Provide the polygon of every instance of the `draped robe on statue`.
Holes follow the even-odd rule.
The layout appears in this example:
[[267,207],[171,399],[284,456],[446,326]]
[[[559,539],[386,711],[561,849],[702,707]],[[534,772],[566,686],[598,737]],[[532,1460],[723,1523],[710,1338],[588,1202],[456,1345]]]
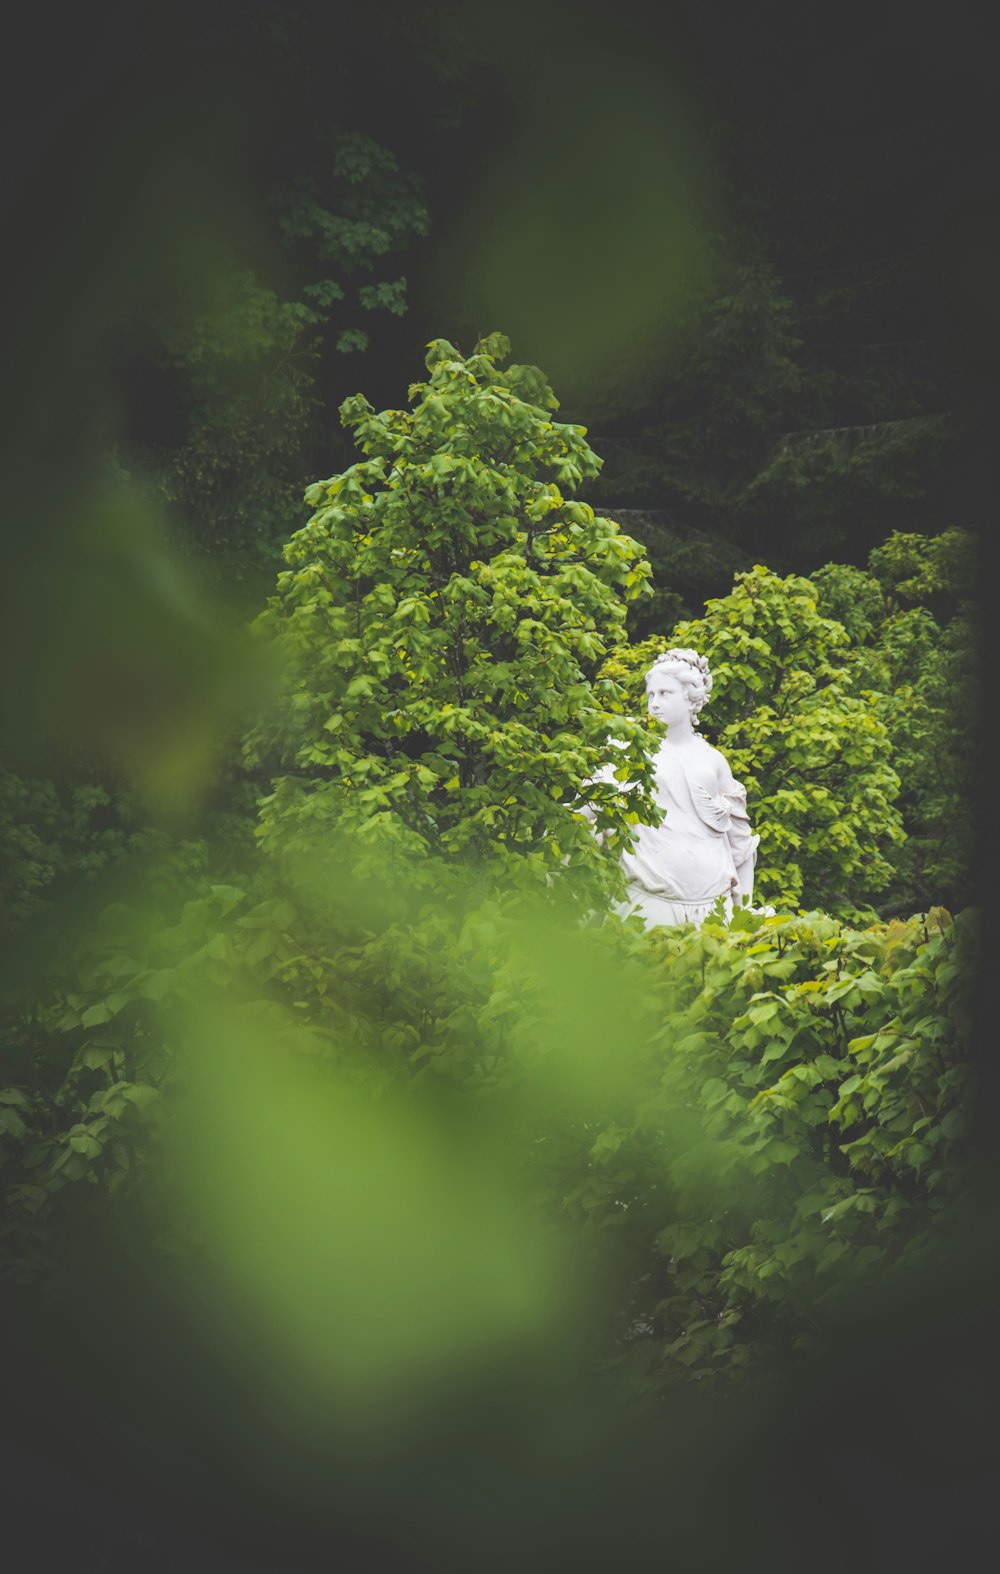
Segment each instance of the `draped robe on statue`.
[[[624,914],[638,911],[649,925],[670,925],[702,921],[722,894],[729,913],[734,899],[752,892],[752,874],[759,837],[750,831],[744,786],[735,781],[723,754],[698,737],[683,745],[662,744],[655,758],[656,801],[667,811],[660,826],[639,825],[634,830],[631,850],[620,859],[628,882],[628,901],[617,909]],[[612,767],[598,773],[606,780],[614,780]]]

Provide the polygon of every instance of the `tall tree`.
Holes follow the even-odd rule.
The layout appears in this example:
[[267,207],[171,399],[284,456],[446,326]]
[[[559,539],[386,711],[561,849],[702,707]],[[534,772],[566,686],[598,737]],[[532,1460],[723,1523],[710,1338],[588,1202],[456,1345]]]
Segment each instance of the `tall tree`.
[[[493,334],[466,359],[447,340],[431,342],[427,379],[410,387],[411,410],[376,411],[361,395],[345,402],[341,415],[366,457],[308,492],[316,513],[290,541],[274,598],[259,622],[286,657],[282,702],[254,731],[250,756],[275,776],[260,824],[264,845],[301,850],[342,836],[349,862],[386,850],[417,857],[416,878],[434,885],[455,862],[484,871],[488,887],[569,885],[577,896],[599,907],[618,876],[611,854],[640,810],[652,814],[646,728],[626,717],[617,683],[597,677],[605,657],[623,641],[626,605],[643,592],[649,569],[641,548],[572,494],[600,467],[581,427],[552,419],[557,402],[537,367],[500,366],[510,350],[506,339]],[[618,785],[582,785],[609,761],[638,784],[631,799]],[[595,816],[603,847],[592,837],[586,809]]]

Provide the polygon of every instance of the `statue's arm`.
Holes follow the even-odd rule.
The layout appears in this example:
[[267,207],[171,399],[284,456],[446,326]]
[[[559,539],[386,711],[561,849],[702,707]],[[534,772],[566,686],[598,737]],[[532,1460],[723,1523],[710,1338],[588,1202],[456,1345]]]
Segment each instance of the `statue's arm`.
[[746,790],[735,778],[724,755],[716,751],[719,768],[719,792],[728,801],[730,808],[730,821],[727,833],[736,871],[733,900],[746,899],[746,905],[750,905],[753,896],[754,876],[759,836],[752,833],[746,806]]

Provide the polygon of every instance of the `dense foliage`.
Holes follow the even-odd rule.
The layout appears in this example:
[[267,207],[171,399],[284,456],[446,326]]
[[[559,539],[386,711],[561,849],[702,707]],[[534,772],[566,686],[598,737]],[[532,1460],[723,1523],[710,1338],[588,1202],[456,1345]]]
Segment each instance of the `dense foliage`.
[[[309,491],[314,515],[295,536],[258,632],[278,657],[276,691],[254,725],[247,756],[261,783],[258,856],[236,877],[235,843],[140,835],[145,899],[118,900],[85,926],[53,933],[50,957],[7,985],[8,1072],[0,1098],[8,1205],[2,1245],[6,1276],[34,1284],[73,1260],[72,1245],[123,1206],[145,1208],[160,1251],[198,1251],[199,1221],[163,1201],[160,1171],[211,1036],[259,1045],[246,1066],[291,1056],[373,1108],[441,1091],[502,1138],[503,1164],[571,1254],[599,1252],[606,1303],[600,1361],[646,1399],[691,1376],[728,1382],[819,1345],[841,1299],[939,1241],[963,1194],[972,913],[874,921],[862,900],[895,881],[944,876],[960,848],[901,865],[900,776],[930,828],[946,809],[925,790],[941,740],[958,736],[948,691],[967,661],[964,538],[891,537],[865,570],[830,564],[810,580],[754,567],[696,620],[629,647],[624,617],[649,576],[641,548],[568,494],[599,469],[581,428],[554,421],[555,398],[538,368],[502,364],[509,346],[495,335],[468,357],[435,340],[408,410],[375,411],[360,395],[342,410],[365,458]],[[710,658],[714,734],[747,786],[762,839],[757,888],[779,911],[648,933],[605,914],[617,880],[614,851],[648,802],[651,735],[640,721],[643,672],[665,642],[693,645]],[[96,786],[69,798],[7,773],[12,932],[41,919],[58,866],[127,867],[128,839],[112,819],[88,841],[88,816],[108,803]],[[609,760],[619,776],[602,796],[590,779]]]
[[953,529],[935,537],[895,533],[872,552],[868,571],[831,563],[812,576],[820,607],[847,627],[852,641],[847,668],[847,688],[869,704],[872,716],[887,729],[889,755],[901,781],[899,807],[908,836],[892,857],[892,878],[883,901],[895,911],[930,906],[936,898],[957,909],[973,901],[975,847],[981,836],[982,802],[977,788],[976,741],[982,725],[980,678],[981,619],[974,592],[977,557],[977,537]]
[[[0,780],[11,962],[3,978],[4,1071],[0,1084],[0,1276],[19,1336],[76,1325],[78,1279],[101,1308],[96,1346],[145,1345],[150,1303],[172,1361],[136,1383],[134,1350],[109,1415],[191,1413],[206,1458],[227,1457],[227,1409],[207,1413],[198,1364],[229,1373],[249,1406],[248,1448],[282,1504],[289,1449],[307,1475],[366,1446],[377,1451],[490,1414],[501,1382],[515,1428],[538,1434],[534,1406],[590,1403],[592,1427],[625,1410],[650,1424],[709,1389],[727,1406],[808,1368],[858,1309],[932,1279],[970,1200],[968,1145],[976,914],[925,901],[895,917],[899,896],[964,887],[963,841],[946,836],[968,743],[952,693],[972,677],[965,537],[890,536],[865,569],[832,563],[809,578],[754,567],[695,618],[629,645],[625,618],[650,579],[643,548],[574,495],[600,468],[581,426],[554,420],[555,398],[538,368],[505,364],[509,345],[494,334],[467,356],[435,339],[407,410],[377,411],[359,394],[341,412],[364,457],[307,493],[314,514],[293,536],[257,636],[275,661],[240,764],[223,761],[217,803],[186,828],[147,824],[121,784],[129,757],[151,777],[141,746],[120,754],[114,797],[96,775],[69,788],[8,770]],[[650,802],[652,735],[641,715],[644,670],[668,642],[706,653],[716,680],[706,724],[747,786],[761,845],[757,892],[778,910],[647,932],[610,908],[620,877],[615,852]],[[169,1448],[172,1493],[200,1502],[200,1458]],[[191,779],[174,741],[164,748],[165,778]],[[108,1283],[127,1290],[105,1318]]]
[[186,1012],[228,1000],[229,1032],[268,1035],[269,1055],[306,1055],[372,1098],[431,1079],[479,1106],[495,1100],[508,1150],[561,1231],[612,1232],[620,1297],[606,1358],[625,1363],[637,1388],[650,1392],[688,1372],[721,1375],[781,1360],[783,1351],[821,1339],[827,1305],[934,1240],[962,1198],[972,929],[939,909],[926,918],[854,930],[821,915],[738,918],[730,930],[710,920],[701,931],[575,930],[510,920],[496,906],[472,908],[456,937],[442,915],[391,919],[386,905],[376,934],[370,909],[355,919],[356,950],[332,956],[287,896],[254,901],[236,888],[215,886],[170,919],[122,904],[109,909],[13,1027],[2,1118],[9,1207],[3,1243],[7,1274],[36,1276],[109,1199],[133,1193],[157,1157],[148,1135],[181,1090],[175,1056],[195,1028]]
[[[976,1412],[990,1424],[996,1170],[988,1126],[992,1058],[971,1078],[990,1007],[975,905],[992,891],[980,663],[993,378],[986,72],[975,29],[878,12],[682,3],[658,12],[662,49],[643,6],[471,7],[459,0],[332,8],[326,0],[181,3],[27,14],[10,84],[9,300],[0,681],[0,1321],[15,1356],[5,1388],[10,1550],[23,1566],[330,1568],[331,1561],[395,1568],[642,1567],[667,1549],[682,1568],[796,1568],[960,1563],[984,1470]],[[616,848],[651,804],[641,675],[670,643],[705,651],[716,682],[701,724],[748,787],[761,911],[650,933],[615,916]]]
[[[280,702],[255,730],[251,758],[274,772],[274,789],[264,804],[260,831],[265,847],[293,849],[315,845],[318,827],[340,834],[361,849],[377,843],[424,857],[427,882],[440,880],[440,858],[472,860],[505,885],[553,883],[564,870],[579,898],[598,904],[616,875],[612,853],[638,812],[656,814],[647,795],[585,784],[607,761],[648,789],[647,730],[622,714],[622,695],[612,679],[597,677],[606,655],[623,643],[625,607],[643,591],[649,571],[642,548],[571,495],[599,466],[580,427],[553,421],[554,397],[536,368],[498,365],[510,347],[497,335],[466,359],[444,340],[430,345],[427,380],[410,387],[412,411],[375,411],[360,395],[341,410],[366,457],[343,474],[309,488],[315,514],[289,545],[277,592],[258,627],[276,638],[284,663]],[[579,809],[590,803],[606,845],[598,845]]]
[[[729,933],[709,925],[699,934],[653,934],[664,1023],[653,1037],[652,1062],[658,1081],[633,1113],[592,1135],[585,1172],[568,1196],[585,1215],[608,1223],[625,1200],[631,1215],[623,1227],[638,1260],[623,1357],[643,1387],[673,1380],[679,1365],[698,1377],[744,1368],[793,1348],[816,1348],[839,1305],[936,1242],[963,1205],[970,1017],[967,983],[974,933],[938,908],[926,919],[853,930],[817,913],[798,918],[740,919]],[[695,1111],[686,1129],[676,1114]]]

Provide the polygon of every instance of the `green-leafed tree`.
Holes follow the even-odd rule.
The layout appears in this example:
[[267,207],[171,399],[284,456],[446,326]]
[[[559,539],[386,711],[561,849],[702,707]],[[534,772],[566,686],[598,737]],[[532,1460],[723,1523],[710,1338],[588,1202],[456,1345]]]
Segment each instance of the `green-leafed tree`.
[[973,901],[974,851],[977,833],[976,742],[979,725],[978,614],[975,598],[975,542],[968,532],[949,530],[936,537],[897,532],[871,554],[869,571],[832,563],[812,575],[821,611],[845,624],[856,643],[850,661],[852,691],[865,699],[889,733],[893,766],[901,780],[900,808],[908,838],[893,853],[894,876],[882,904],[914,910],[938,903],[957,910]]
[[426,236],[430,218],[420,179],[400,166],[393,153],[364,134],[327,128],[321,140],[324,155],[320,171],[301,171],[289,188],[280,187],[274,196],[283,240],[297,256],[301,273],[323,273],[303,284],[302,291],[337,352],[367,349],[370,336],[363,325],[366,314],[382,310],[398,316],[406,312],[406,277],[378,278],[380,271],[411,235]]
[[209,550],[274,558],[287,535],[300,492],[314,460],[316,437],[333,364],[369,345],[370,327],[381,313],[400,317],[407,308],[407,280],[397,269],[411,237],[427,235],[429,216],[418,177],[401,168],[392,152],[363,134],[327,126],[302,165],[276,185],[268,214],[285,253],[283,284],[275,288],[250,267],[236,268],[222,277],[207,310],[175,313],[148,328],[133,356],[149,405],[159,405],[144,421],[143,439],[123,456],[153,474],[187,532]]
[[114,847],[114,836],[96,836],[90,827],[94,813],[110,803],[108,791],[93,783],[77,783],[61,792],[52,780],[23,777],[0,764],[0,935],[8,938],[43,911],[59,881],[100,868],[109,858],[109,844]]
[[727,757],[737,778],[746,785],[752,822],[760,835],[756,888],[759,899],[784,907],[819,909],[850,919],[871,916],[871,904],[893,879],[891,851],[904,835],[896,800],[899,789],[887,727],[856,685],[849,634],[841,623],[821,612],[815,587],[801,576],[781,577],[760,566],[738,575],[731,594],[708,602],[704,617],[677,625],[664,637],[650,638],[611,658],[607,674],[628,683],[633,707],[641,706],[643,677],[656,654],[669,645],[692,647],[708,658],[714,682],[704,730]]
[[[262,805],[260,832],[265,847],[304,850],[338,833],[358,857],[389,847],[413,856],[429,882],[457,861],[487,871],[487,885],[571,887],[581,898],[602,906],[618,876],[613,855],[638,812],[658,815],[651,802],[647,729],[626,716],[618,683],[599,674],[608,656],[623,644],[627,604],[644,592],[649,571],[643,550],[612,522],[570,497],[600,468],[582,427],[555,422],[556,401],[538,368],[500,364],[510,351],[506,339],[492,334],[467,358],[443,339],[429,345],[427,380],[410,387],[411,409],[376,412],[361,395],[344,402],[341,415],[366,456],[347,471],[308,489],[315,512],[286,548],[287,566],[258,628],[275,642],[285,661],[283,702],[256,728],[249,746],[253,764],[271,770],[275,786]],[[615,786],[582,786],[611,760],[639,791],[629,799]],[[603,847],[578,810],[590,803]]]
[[210,310],[163,321],[145,351],[153,370],[168,381],[176,428],[166,441],[152,421],[143,435],[148,439],[122,455],[139,471],[150,475],[186,535],[216,554],[231,555],[234,551],[269,557],[286,531],[300,486],[316,411],[317,312],[303,301],[283,300],[247,268],[225,277]]

